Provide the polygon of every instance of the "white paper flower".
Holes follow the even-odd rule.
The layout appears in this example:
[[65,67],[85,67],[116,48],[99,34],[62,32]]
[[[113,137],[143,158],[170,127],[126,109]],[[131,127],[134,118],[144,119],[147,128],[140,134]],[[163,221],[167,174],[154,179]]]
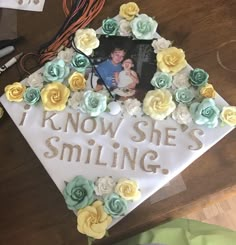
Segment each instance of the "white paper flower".
[[153,49],[154,47],[154,53],[157,53],[171,46],[171,42],[169,40],[165,40],[167,39],[160,37],[162,38],[158,38],[158,39],[153,41],[152,44]]
[[119,32],[121,36],[130,36],[132,32],[131,25],[130,27],[130,22],[124,19],[122,19],[119,23]]
[[78,110],[81,102],[83,98],[83,93],[85,92],[74,92],[72,96],[68,101],[68,105],[72,108],[76,110]]
[[129,115],[134,116],[138,116],[142,114],[141,103],[139,100],[135,99],[128,99],[124,101],[124,105],[125,113],[126,111]]
[[96,178],[98,179],[95,182],[95,191],[96,195],[100,196],[109,194],[113,192],[115,185],[115,181],[111,178],[113,177],[107,176],[103,177]]
[[177,73],[173,78],[173,80],[172,84],[177,88],[187,88],[191,86],[191,84],[189,82],[189,73],[185,72],[181,72]]
[[190,123],[192,120],[192,118],[187,106],[185,104],[181,103],[176,107],[176,108],[174,112],[172,113],[172,117],[177,123],[181,124],[185,124],[185,125]]
[[28,78],[26,82],[26,85],[30,85],[28,86],[32,87],[41,89],[43,86],[43,78],[41,74],[36,72],[32,74],[31,74]]
[[71,48],[66,48],[65,50],[61,50],[58,54],[57,56],[58,58],[63,60],[68,63],[72,60],[72,57],[74,53],[74,50]]

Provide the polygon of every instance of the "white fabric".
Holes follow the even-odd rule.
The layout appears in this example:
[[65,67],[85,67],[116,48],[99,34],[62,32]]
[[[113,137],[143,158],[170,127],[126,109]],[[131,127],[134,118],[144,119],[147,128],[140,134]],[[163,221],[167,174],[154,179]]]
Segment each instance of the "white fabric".
[[45,2],[45,0],[0,0],[0,8],[6,8],[17,9],[21,10],[34,11],[41,12],[43,9]]
[[125,70],[124,70],[120,72],[119,75],[119,81],[117,85],[119,89],[120,88],[129,87],[127,86],[133,83],[133,82],[132,78],[128,75],[127,75]]

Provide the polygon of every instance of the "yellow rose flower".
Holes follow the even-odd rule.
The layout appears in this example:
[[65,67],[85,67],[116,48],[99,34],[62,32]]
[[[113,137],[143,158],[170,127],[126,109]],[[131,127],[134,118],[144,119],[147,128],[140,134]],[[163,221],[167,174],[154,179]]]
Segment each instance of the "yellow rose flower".
[[54,82],[47,85],[42,89],[41,93],[41,97],[44,108],[47,111],[61,111],[65,109],[66,105],[66,103],[70,94],[70,91],[66,86],[59,82]]
[[139,13],[139,9],[138,5],[134,2],[130,2],[126,4],[122,4],[120,7],[119,15],[129,21],[133,19],[134,19],[135,16]]
[[74,72],[69,78],[68,80],[71,90],[76,92],[76,91],[80,90],[85,89],[86,83],[86,81],[83,74],[78,72]]
[[173,75],[180,71],[181,70],[187,65],[187,61],[185,59],[185,54],[183,50],[182,49],[178,49],[175,47],[171,47],[160,51],[157,55],[157,67],[163,72],[171,73]]
[[96,239],[100,239],[104,237],[105,236],[108,225],[110,224],[112,220],[111,216],[110,216],[104,211],[103,204],[101,201],[96,201],[91,205],[79,210],[77,214],[77,228],[79,232],[88,236]]
[[220,119],[225,123],[231,126],[236,126],[236,106],[225,106],[225,108],[224,106],[220,115]]
[[23,96],[25,92],[26,88],[25,85],[22,84],[18,82],[16,82],[10,85],[7,85],[5,88],[5,92],[6,96],[9,101],[19,102],[23,101]]
[[208,84],[204,85],[202,88],[201,86],[200,93],[203,97],[210,98],[215,98],[216,94],[216,90],[215,92],[214,88],[212,84]]
[[152,118],[156,120],[162,120],[164,119],[174,111],[176,107],[175,103],[173,102],[171,93],[166,89],[155,89],[157,90],[152,90],[147,93],[144,99],[143,104],[143,109],[144,113],[148,115]]
[[120,178],[115,188],[115,192],[123,198],[127,200],[135,200],[139,199],[141,194],[138,188],[137,182],[133,180],[125,179],[127,178],[122,178],[121,180]]
[[99,45],[99,40],[96,36],[96,32],[94,29],[88,28],[86,29],[79,29],[76,31],[74,41],[77,48],[78,49],[87,55],[91,55],[93,51],[93,49],[97,48]]

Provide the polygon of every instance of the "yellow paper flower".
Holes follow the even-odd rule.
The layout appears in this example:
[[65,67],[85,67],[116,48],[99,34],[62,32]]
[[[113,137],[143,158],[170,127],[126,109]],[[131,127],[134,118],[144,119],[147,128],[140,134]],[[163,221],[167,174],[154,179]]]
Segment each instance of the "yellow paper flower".
[[164,119],[174,111],[176,107],[175,103],[173,102],[171,93],[166,89],[155,89],[157,90],[152,90],[147,93],[144,99],[143,104],[143,109],[144,113],[148,115],[152,118],[156,120],[162,120]]
[[127,178],[122,178],[121,180],[120,178],[115,188],[115,192],[119,195],[126,200],[135,200],[139,199],[141,194],[138,188],[137,182],[133,180],[125,179]]
[[126,4],[122,4],[120,7],[119,15],[129,21],[133,19],[134,19],[135,16],[139,13],[139,9],[138,5],[134,2],[130,2]]
[[97,48],[99,45],[99,40],[96,36],[96,32],[94,29],[88,28],[86,29],[79,29],[76,31],[74,41],[77,48],[81,51],[87,55],[91,55],[93,51],[93,49]]
[[183,50],[182,49],[178,49],[175,47],[171,47],[160,51],[157,55],[157,65],[160,70],[164,72],[170,73],[173,75],[180,71],[181,70],[187,65],[187,61],[185,59],[185,54]]
[[216,94],[216,90],[215,92],[214,88],[212,84],[208,84],[204,85],[202,88],[201,86],[200,93],[203,97],[210,98],[215,98]]
[[108,225],[110,224],[112,220],[111,216],[110,216],[104,211],[103,204],[101,201],[96,201],[91,205],[79,210],[77,214],[77,228],[79,232],[88,236],[96,239],[100,239],[104,237],[105,236]]
[[78,72],[74,72],[69,78],[68,80],[71,90],[76,92],[76,91],[80,90],[85,89],[86,83],[86,81],[83,74]]
[[16,82],[10,85],[7,85],[5,88],[5,92],[6,96],[9,101],[19,102],[23,101],[23,96],[25,92],[26,88],[25,85],[22,84],[18,82]]
[[66,105],[66,103],[70,94],[70,91],[66,86],[59,82],[54,82],[47,85],[42,89],[41,93],[41,97],[44,108],[47,111],[61,111],[65,109]]
[[220,115],[221,120],[225,123],[231,126],[236,126],[236,106],[225,106],[225,108],[224,106]]

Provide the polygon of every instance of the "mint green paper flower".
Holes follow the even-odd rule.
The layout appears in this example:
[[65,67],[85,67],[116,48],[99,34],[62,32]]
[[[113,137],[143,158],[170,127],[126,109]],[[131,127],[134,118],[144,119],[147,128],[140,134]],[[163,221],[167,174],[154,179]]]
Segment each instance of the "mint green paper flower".
[[72,58],[71,65],[75,70],[81,73],[84,73],[85,69],[87,68],[90,63],[88,59],[84,55],[80,54],[75,54]]
[[167,73],[163,72],[156,72],[153,77],[151,81],[151,83],[154,87],[159,89],[164,88],[170,88],[170,87],[172,83],[172,76]]
[[104,209],[106,213],[110,215],[114,218],[117,218],[125,214],[127,210],[127,202],[126,200],[122,198],[118,195],[114,193],[111,194],[104,197]]
[[81,111],[85,113],[88,113],[90,116],[95,117],[97,116],[106,110],[107,106],[107,98],[105,95],[91,91],[86,91],[83,96],[83,99],[80,106]]
[[190,83],[194,86],[199,87],[205,85],[207,83],[209,76],[207,72],[202,69],[198,68],[195,69],[190,71],[189,80],[190,78]]
[[154,19],[145,14],[140,14],[131,21],[130,24],[132,31],[133,35],[138,39],[143,39],[148,40],[153,39],[154,35],[156,32],[156,31],[158,24]]
[[220,112],[219,108],[215,105],[215,101],[212,99],[206,98],[208,99],[204,99],[201,103],[196,102],[190,105],[190,112],[192,116],[194,122],[199,125],[205,125],[209,128],[215,128],[218,124],[218,120],[220,113]]
[[180,88],[176,90],[175,93],[175,100],[180,103],[183,102],[181,103],[187,104],[189,103],[193,100],[194,96],[193,92],[190,89],[186,88]]
[[63,195],[68,208],[68,209],[76,211],[77,210],[85,207],[89,205],[95,200],[94,193],[94,185],[92,181],[86,179],[82,176],[76,176],[74,179],[67,184],[63,192]]
[[26,104],[30,105],[34,105],[36,103],[40,100],[40,89],[38,88],[28,87],[25,92],[23,96],[24,102],[25,100]]
[[63,82],[64,78],[66,78],[69,74],[70,70],[68,66],[65,64],[64,60],[60,59],[59,60],[51,61],[52,62],[47,62],[44,67],[43,76],[46,82],[50,82],[54,81]]
[[106,18],[108,19],[103,20],[102,25],[102,32],[107,35],[112,36],[116,35],[118,31],[119,27],[119,26],[116,20],[111,18]]

